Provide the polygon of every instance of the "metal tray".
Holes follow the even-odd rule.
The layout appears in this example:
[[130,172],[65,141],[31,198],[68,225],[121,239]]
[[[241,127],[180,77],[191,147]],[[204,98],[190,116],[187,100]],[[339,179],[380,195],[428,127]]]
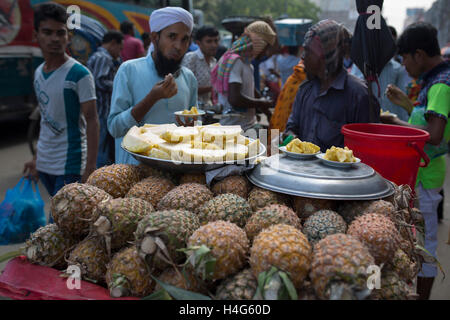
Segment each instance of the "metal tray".
[[293,159],[286,156],[278,154],[266,159],[251,172],[247,173],[249,180],[256,186],[272,191],[290,195],[317,199],[340,200],[375,200],[384,198],[394,194],[394,189],[393,184],[379,175],[374,169],[362,163],[356,164],[349,168],[333,168],[322,163],[319,159],[303,160]]
[[[258,158],[266,154],[266,148],[261,142],[260,147],[260,152],[258,155],[248,158],[244,160],[234,161],[228,161],[217,163],[186,163],[149,157],[138,154],[131,152],[124,148],[123,143],[121,146],[123,150],[131,155],[138,161],[143,164],[153,167],[161,169],[183,173],[202,173],[213,170],[223,167],[227,165],[245,165],[247,166],[255,163]],[[254,141],[251,138],[250,141]]]

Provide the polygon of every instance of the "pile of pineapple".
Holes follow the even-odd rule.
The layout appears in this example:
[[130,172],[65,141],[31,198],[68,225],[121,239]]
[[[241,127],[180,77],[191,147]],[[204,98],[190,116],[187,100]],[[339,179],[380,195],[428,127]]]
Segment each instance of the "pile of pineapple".
[[[408,209],[410,194],[402,188],[397,188],[395,195],[387,199],[376,201],[341,202],[292,197],[253,187],[244,176],[232,176],[207,186],[204,174],[190,174],[178,175],[141,165],[113,165],[96,170],[89,178],[86,184],[70,184],[61,189],[51,200],[51,212],[55,223],[39,229],[27,242],[24,253],[32,263],[56,268],[64,272],[71,264],[80,267],[83,280],[94,282],[108,289],[112,297],[147,297],[176,288],[217,299],[409,299],[412,295],[412,284],[419,270],[419,261],[415,254],[415,241],[411,228],[421,221],[420,211]],[[374,265],[381,267],[381,289],[367,289],[368,268]]]

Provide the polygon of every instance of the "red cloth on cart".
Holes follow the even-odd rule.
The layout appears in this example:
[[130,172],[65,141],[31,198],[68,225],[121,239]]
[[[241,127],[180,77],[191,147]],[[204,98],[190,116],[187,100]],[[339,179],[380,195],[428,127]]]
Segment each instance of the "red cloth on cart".
[[100,286],[85,281],[81,281],[81,289],[70,290],[67,286],[67,278],[60,277],[61,271],[50,268],[32,264],[24,257],[18,257],[9,262],[0,276],[0,296],[18,300],[140,300],[136,298],[129,298],[115,299],[111,298],[108,290]]

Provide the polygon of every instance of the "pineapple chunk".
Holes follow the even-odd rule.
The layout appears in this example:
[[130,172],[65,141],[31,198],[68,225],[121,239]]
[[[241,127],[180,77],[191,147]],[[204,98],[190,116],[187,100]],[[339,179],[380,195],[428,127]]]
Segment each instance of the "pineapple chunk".
[[203,141],[206,142],[212,142],[224,140],[229,140],[233,139],[241,134],[242,130],[243,129],[239,126],[220,126],[215,127],[205,127],[202,129]]
[[327,150],[325,155],[324,158],[326,160],[339,162],[344,163],[348,163],[355,162],[357,161],[355,157],[353,155],[353,151],[346,147],[344,149],[335,147],[333,146],[332,148]]
[[247,146],[250,144],[250,139],[244,136],[240,135],[236,137],[235,140],[236,143],[239,144]]
[[161,135],[161,138],[171,143],[179,143],[181,142],[186,143],[190,143],[198,137],[200,136],[200,131],[195,127],[178,127],[175,129],[166,131],[166,132]]
[[199,113],[197,107],[194,106],[193,108],[192,106],[190,110],[185,110],[181,113],[184,115],[199,115]]
[[286,147],[286,150],[290,152],[302,154],[314,154],[319,152],[320,151],[320,147],[309,142],[304,142],[299,139],[295,139],[289,143]]
[[123,140],[123,144],[125,148],[126,149],[131,152],[138,153],[145,153],[151,149],[152,147],[152,142],[144,136],[141,134],[141,130],[138,127],[134,126],[128,132],[125,136]]
[[194,149],[188,149],[190,150],[185,150],[185,154],[190,156],[191,157],[191,161],[196,163],[201,162],[212,163],[223,162],[226,154],[226,151],[222,150],[216,150]]
[[158,150],[159,149],[165,152],[170,156],[171,160],[178,161],[190,161],[190,157],[186,156],[185,155],[185,151],[191,149],[192,149],[191,144],[181,143],[168,143],[166,142],[158,146]]
[[260,151],[260,140],[258,139],[256,139],[248,145],[248,153],[247,157],[249,158],[254,157],[258,155]]
[[235,144],[234,143],[232,144],[227,144],[225,149],[226,153],[226,161],[241,160],[245,160],[248,153],[249,148],[247,146]]
[[152,148],[148,154],[149,157],[165,160],[171,160],[171,159],[170,155],[162,150],[161,150],[157,148]]
[[175,124],[154,125],[152,125],[146,124],[143,128],[147,132],[149,132],[158,136],[162,135],[163,134],[168,131],[178,128]]

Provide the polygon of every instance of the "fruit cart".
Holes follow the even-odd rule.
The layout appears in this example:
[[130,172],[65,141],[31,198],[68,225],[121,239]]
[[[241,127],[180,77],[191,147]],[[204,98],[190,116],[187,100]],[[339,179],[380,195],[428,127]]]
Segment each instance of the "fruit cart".
[[[66,185],[52,200],[52,213],[56,223],[41,231],[43,240],[60,238],[56,245],[39,250],[29,244],[26,252],[28,259],[20,257],[10,261],[0,278],[0,295],[15,299],[107,299],[124,296],[146,297],[163,292],[160,297],[175,296],[170,290],[176,287],[195,292],[198,298],[235,299],[270,298],[285,299],[411,299],[418,265],[414,249],[414,237],[411,226],[416,225],[419,215],[408,206],[412,196],[407,190],[387,180],[371,167],[359,161],[347,163],[331,163],[322,155],[292,155],[285,151],[264,159],[265,148],[262,144],[256,156],[237,161],[214,163],[187,163],[150,157],[128,151],[141,165],[113,165],[98,169],[89,178],[86,184]],[[63,278],[60,271],[36,264],[50,265],[56,259],[48,257],[51,250],[59,257],[67,254],[69,266],[91,263],[96,267],[82,271],[83,280],[106,280],[108,289],[83,281],[78,286],[69,278]],[[367,285],[369,270],[380,266],[381,289],[372,291]],[[63,244],[63,233],[78,237],[74,243]],[[170,132],[163,130],[159,134],[178,141],[175,131]],[[279,292],[265,291],[273,281],[278,282]],[[145,140],[136,135],[128,146],[138,145]],[[37,231],[29,243],[39,238]],[[183,265],[183,273],[173,266]],[[242,138],[239,131],[232,139]],[[202,142],[211,147],[211,139]],[[41,241],[39,249],[50,241]],[[96,272],[107,265],[107,271]],[[254,141],[249,138],[246,142],[250,146]]]

